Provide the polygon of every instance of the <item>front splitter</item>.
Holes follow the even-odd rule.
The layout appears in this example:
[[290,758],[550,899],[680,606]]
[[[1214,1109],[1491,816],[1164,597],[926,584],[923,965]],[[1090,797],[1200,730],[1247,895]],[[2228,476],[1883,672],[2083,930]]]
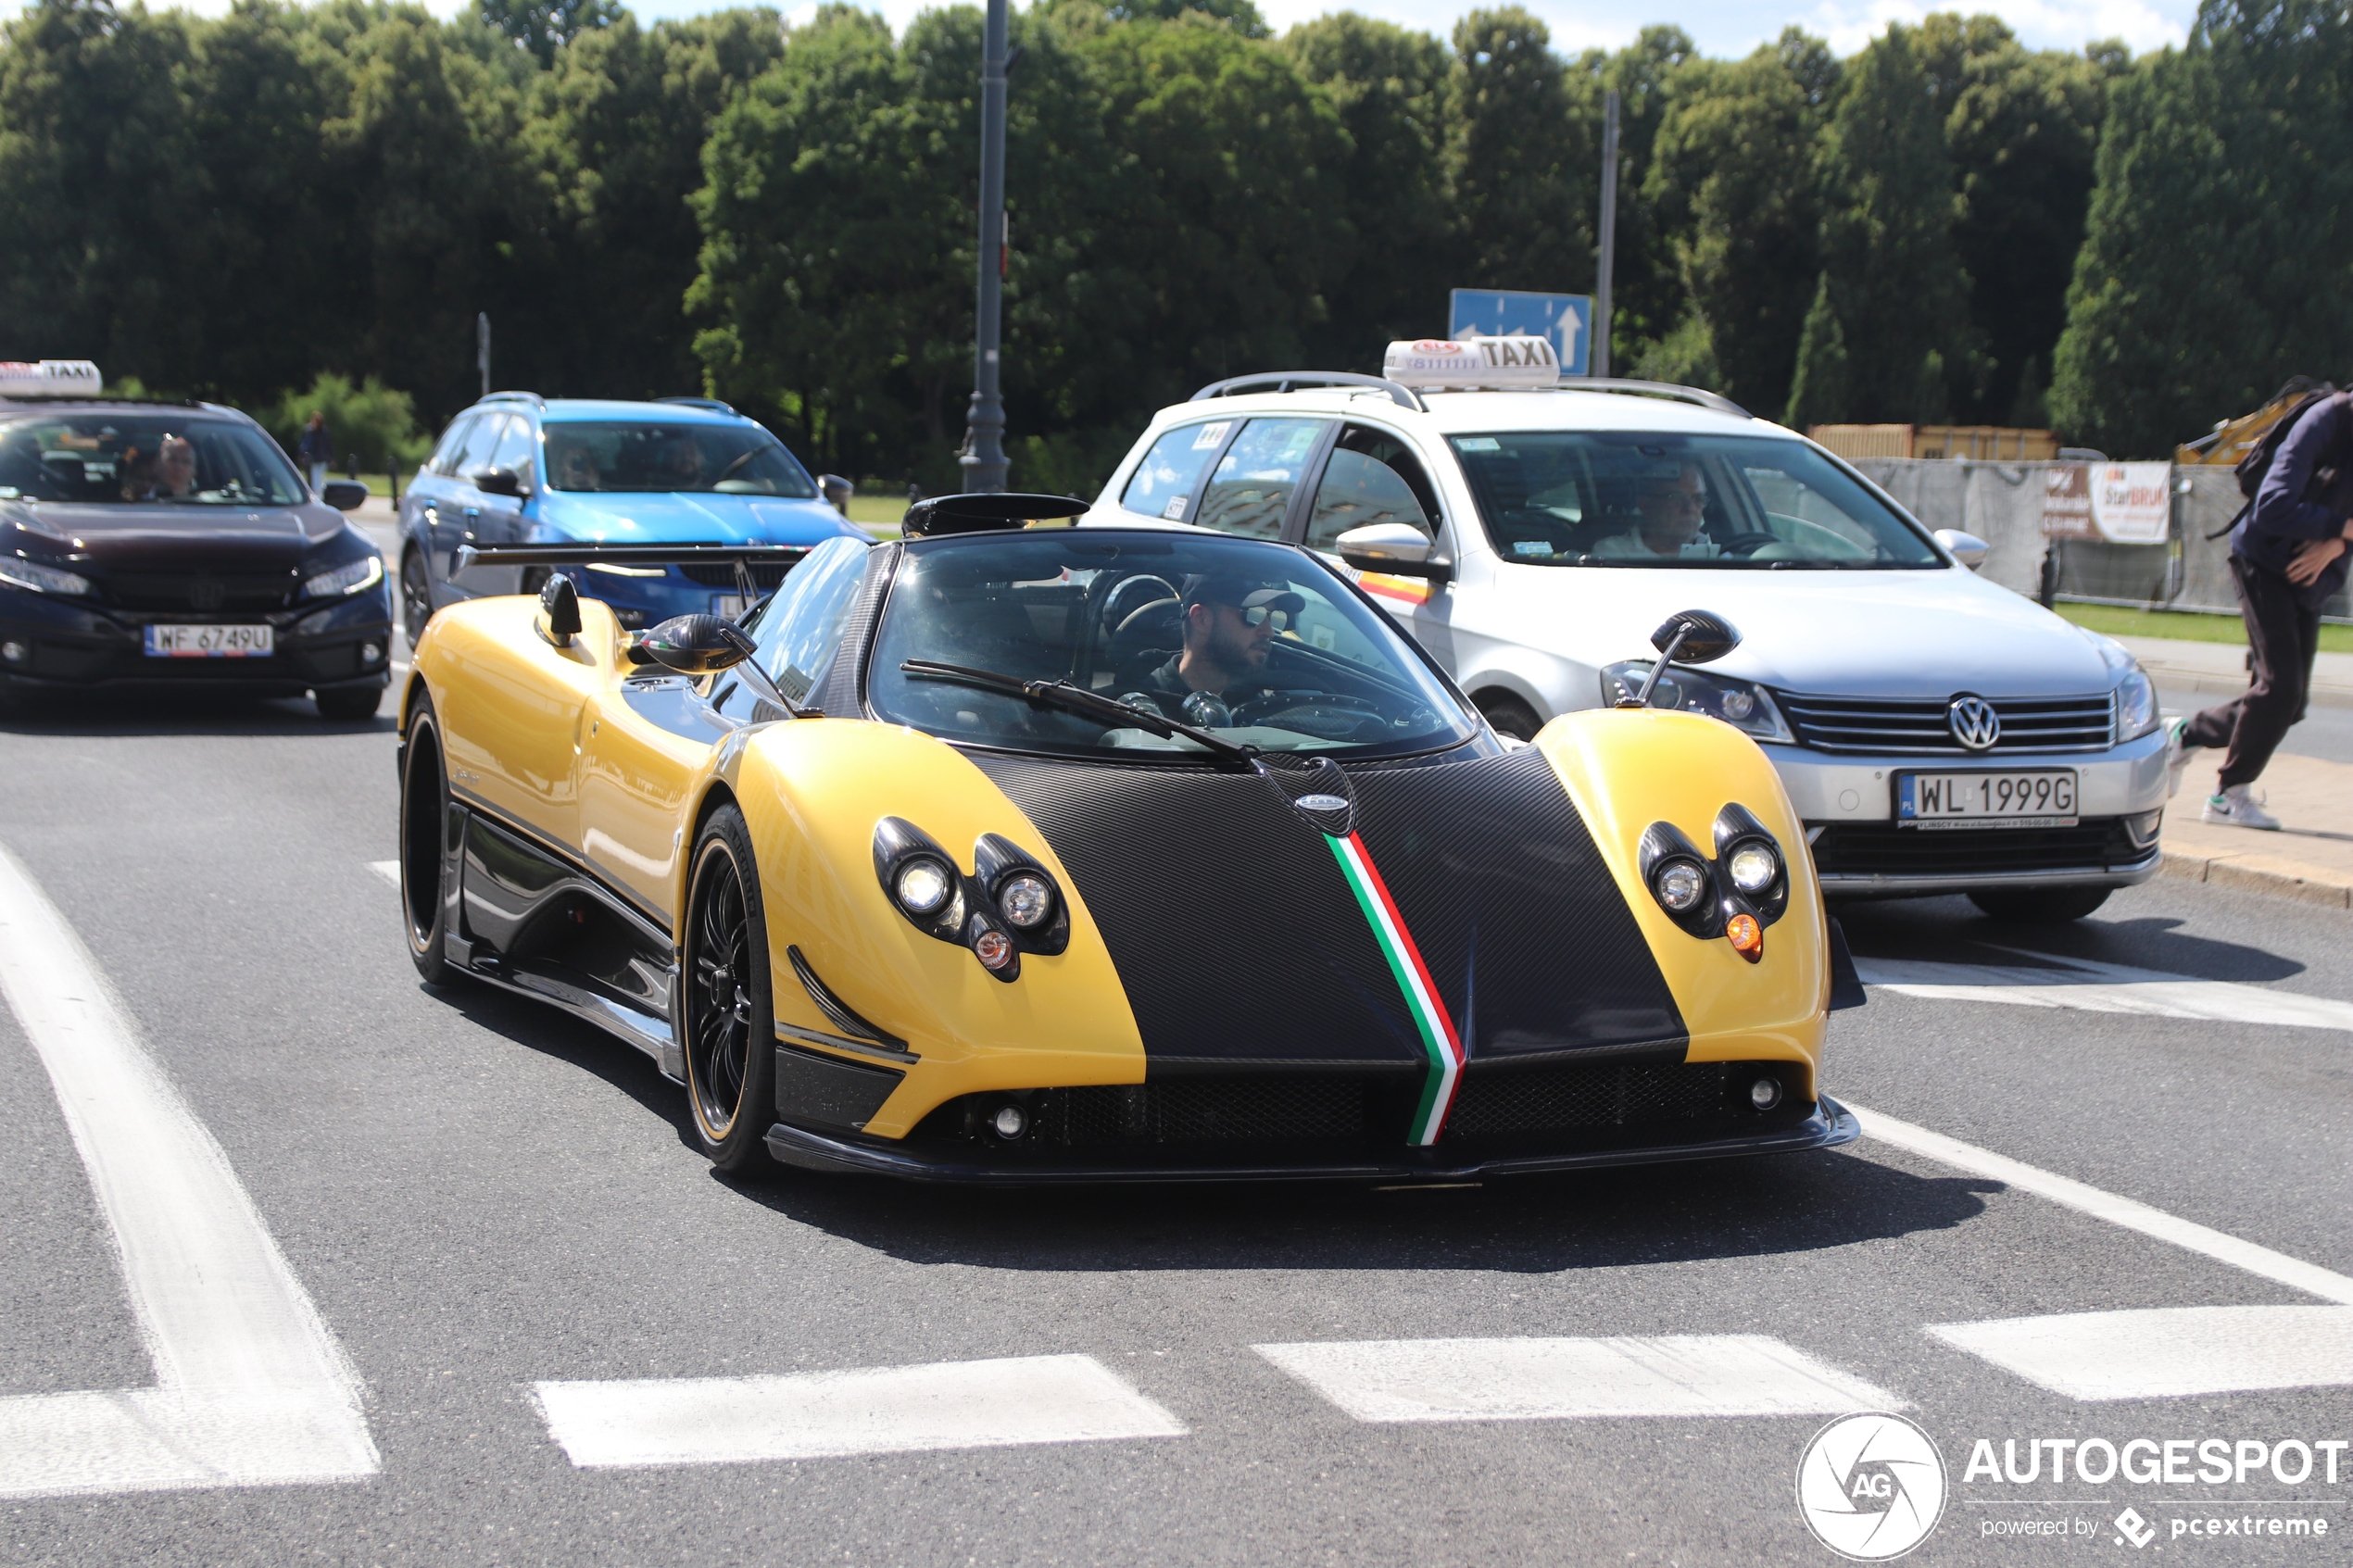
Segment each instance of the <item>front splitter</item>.
[[1302,1181],[1335,1182],[1457,1182],[1500,1176],[1793,1152],[1847,1144],[1861,1135],[1856,1116],[1825,1095],[1804,1122],[1771,1132],[1694,1143],[1446,1161],[1440,1150],[1427,1151],[1436,1158],[1295,1165],[1269,1162],[1229,1165],[1200,1164],[1158,1167],[1134,1164],[1029,1163],[1014,1166],[930,1157],[918,1152],[845,1140],[780,1122],[765,1137],[769,1153],[783,1164],[815,1171],[891,1176],[912,1181],[1012,1186],[1076,1184],[1189,1184]]

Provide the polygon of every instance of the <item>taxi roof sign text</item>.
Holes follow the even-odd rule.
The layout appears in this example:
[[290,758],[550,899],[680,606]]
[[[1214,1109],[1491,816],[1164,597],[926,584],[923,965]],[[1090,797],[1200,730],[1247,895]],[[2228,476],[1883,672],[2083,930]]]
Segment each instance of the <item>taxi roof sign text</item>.
[[1560,381],[1561,368],[1553,344],[1547,337],[1516,334],[1508,336],[1391,342],[1384,358],[1383,376],[1408,387],[1432,389],[1553,386]]
[[103,377],[94,363],[84,360],[44,360],[36,362],[0,361],[0,396],[96,396],[103,391]]

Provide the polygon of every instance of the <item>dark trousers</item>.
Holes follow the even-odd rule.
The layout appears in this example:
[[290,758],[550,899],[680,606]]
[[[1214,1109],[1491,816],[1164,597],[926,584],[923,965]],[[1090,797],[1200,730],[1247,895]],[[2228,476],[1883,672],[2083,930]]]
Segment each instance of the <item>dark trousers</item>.
[[2284,576],[2233,556],[2229,560],[2251,648],[2252,681],[2247,691],[2230,702],[2199,711],[2188,723],[2184,739],[2192,746],[2228,748],[2218,782],[2225,788],[2258,779],[2284,734],[2303,718],[2318,643],[2320,610],[2301,604],[2296,587]]

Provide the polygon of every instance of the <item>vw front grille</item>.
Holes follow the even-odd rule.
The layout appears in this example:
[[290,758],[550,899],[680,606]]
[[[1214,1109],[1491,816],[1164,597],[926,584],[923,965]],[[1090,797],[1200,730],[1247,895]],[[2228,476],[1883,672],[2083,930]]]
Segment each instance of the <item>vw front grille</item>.
[[1951,699],[1902,700],[1775,694],[1800,744],[1825,753],[1974,758],[2107,749],[2112,734],[2111,697],[2107,694],[2087,696],[1986,698],[2000,719],[2000,738],[1988,751],[1969,752],[1955,738],[1947,717]]

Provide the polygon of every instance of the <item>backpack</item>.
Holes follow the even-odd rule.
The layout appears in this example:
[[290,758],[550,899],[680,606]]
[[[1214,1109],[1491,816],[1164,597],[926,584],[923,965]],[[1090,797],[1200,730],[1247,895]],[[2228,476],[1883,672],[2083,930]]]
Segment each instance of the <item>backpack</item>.
[[2233,532],[2251,507],[2286,436],[2313,405],[2336,393],[2333,383],[2299,375],[2290,378],[2271,402],[2276,404],[2293,398],[2293,402],[2233,466],[2236,483],[2247,504],[2221,529],[2206,537],[2219,539]]

